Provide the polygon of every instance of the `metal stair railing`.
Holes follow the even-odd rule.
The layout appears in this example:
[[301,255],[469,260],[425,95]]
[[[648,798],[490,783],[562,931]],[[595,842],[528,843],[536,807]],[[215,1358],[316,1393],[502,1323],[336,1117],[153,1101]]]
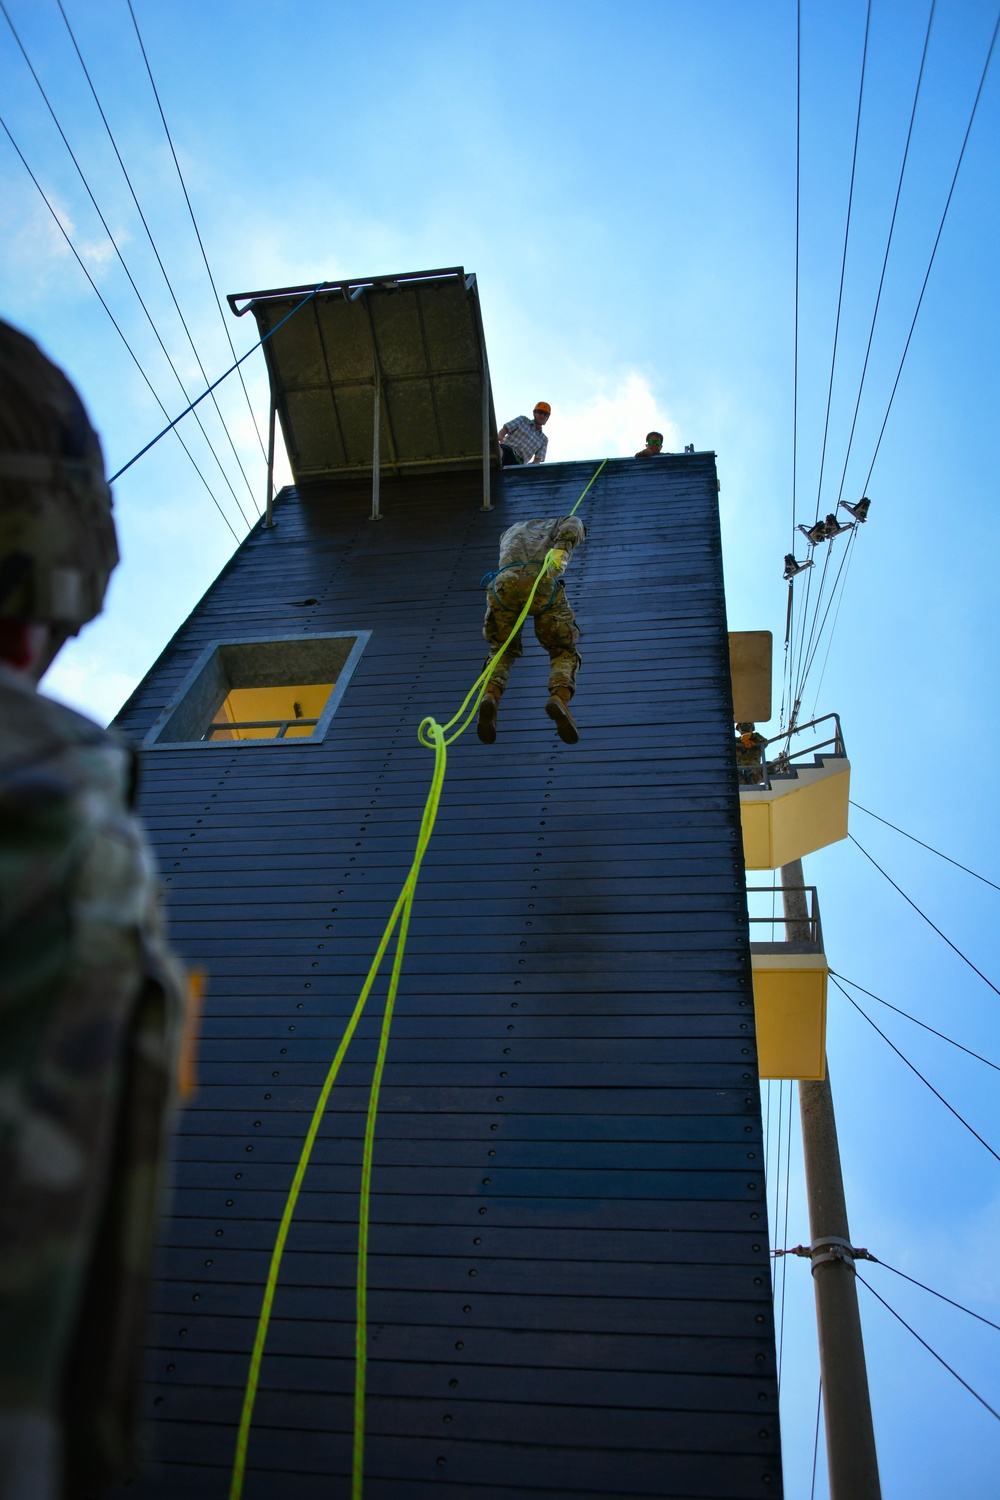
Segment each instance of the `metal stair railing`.
[[[740,786],[759,791],[771,790],[773,776],[793,776],[797,768],[795,762],[802,762],[805,757],[824,750],[832,757],[847,757],[839,713],[831,712],[775,736],[762,747],[761,780],[754,783],[742,782]],[[830,721],[834,721],[833,734],[793,751],[789,749],[792,737]],[[769,761],[764,753],[768,746],[782,742],[786,747]]]
[[[751,939],[751,953],[762,954],[801,953],[822,953],[824,949],[817,890],[815,886],[790,887],[782,885],[747,886],[748,897],[754,895],[782,895],[790,891],[804,892],[807,898],[808,908],[806,918],[786,916],[783,911],[761,916],[751,915],[747,918],[751,924],[768,924],[771,928],[771,940],[755,941]],[[787,934],[789,925],[793,925],[800,933],[804,926],[807,936],[790,939]],[[774,938],[774,929],[776,925],[785,929],[785,938],[779,939]]]

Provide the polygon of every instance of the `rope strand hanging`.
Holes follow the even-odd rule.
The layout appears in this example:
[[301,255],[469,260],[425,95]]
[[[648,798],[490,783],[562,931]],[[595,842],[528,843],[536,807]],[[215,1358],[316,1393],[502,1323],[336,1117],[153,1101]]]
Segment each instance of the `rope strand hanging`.
[[[371,1176],[378,1101],[416,888],[423,858],[434,830],[447,767],[447,750],[472,724],[489,680],[528,617],[534,597],[554,561],[553,549],[548,550],[509,636],[476,679],[455,714],[442,726],[431,715],[421,721],[416,735],[420,744],[434,751],[434,764],[412,864],[383,932],[360,993],[322,1085],[289,1188],[271,1256],[248,1371],[231,1476],[229,1500],[241,1500],[250,1432],[268,1329],[288,1233],[328,1100],[394,934],[396,939],[366,1117],[359,1205],[358,1263],[356,1303],[352,1500],[362,1500],[363,1491],[367,1346],[367,1273]],[[569,514],[574,515],[608,461],[602,459]]]

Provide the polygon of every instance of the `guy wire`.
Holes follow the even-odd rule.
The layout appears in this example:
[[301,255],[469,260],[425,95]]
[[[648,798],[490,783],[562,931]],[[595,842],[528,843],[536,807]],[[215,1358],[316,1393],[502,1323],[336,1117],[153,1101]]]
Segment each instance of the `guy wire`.
[[[120,325],[115,317],[38,180],[20,149],[4,119],[0,115],[0,126],[4,131],[38,191],[69,248],[119,335],[135,365],[165,417],[169,417],[168,413]],[[237,544],[240,539],[180,433],[176,433],[178,440]],[[112,483],[118,474],[112,476],[108,483]]]
[[[137,298],[152,331],[186,399],[190,399],[181,377],[117,243],[105,216],[98,203],[87,178],[59,120],[3,0],[0,0],[0,10],[3,14],[39,91],[51,118],[64,144],[94,209],[98,216],[116,256]],[[250,525],[250,519],[243,510],[233,487],[210,438],[198,417],[198,424],[244,522]]]
[[882,266],[868,338],[857,396],[837,498],[838,506],[842,497],[869,360],[884,283],[910,147],[937,0],[931,0],[931,4],[912,108]]
[[[131,1],[127,0],[128,6],[153,93],[155,98],[199,247],[233,359],[237,357],[228,321],[225,314],[194,212],[155,81],[152,74],[151,67]],[[252,403],[241,370],[237,365],[240,380],[263,458],[267,463],[267,454]]]
[[888,420],[892,407],[936,255],[981,96],[1000,27],[1000,13],[998,13],[981,77],[934,243],[931,254],[905,344],[862,493],[867,493]]
[[[124,162],[63,4],[63,0],[56,0],[59,9],[109,139],[138,213],[150,245],[204,381],[207,383],[209,378],[149,225]],[[261,511],[229,428],[213,393],[212,401],[258,515]]]
[[863,98],[866,70],[871,14],[871,0],[868,0],[857,113],[844,240],[833,345],[820,464],[815,516],[815,521],[819,518],[835,369],[838,346],[843,294],[852,210]]

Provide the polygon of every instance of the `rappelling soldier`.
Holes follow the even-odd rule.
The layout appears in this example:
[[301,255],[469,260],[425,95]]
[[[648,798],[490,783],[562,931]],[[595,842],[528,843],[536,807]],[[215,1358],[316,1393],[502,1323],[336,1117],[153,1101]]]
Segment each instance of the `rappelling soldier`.
[[754,723],[750,722],[736,723],[735,749],[739,781],[744,784],[760,784],[763,779],[763,751],[768,742],[765,736],[756,731]]
[[480,704],[477,731],[480,740],[491,745],[495,740],[499,701],[507,685],[512,660],[522,654],[522,630],[499,655],[522,610],[550,549],[554,559],[541,578],[530,609],[536,637],[550,656],[549,696],[545,711],[554,722],[558,736],[566,743],[577,743],[580,734],[569,708],[581,659],[576,647],[579,631],[560,576],[574,549],[586,538],[586,526],[574,516],[519,522],[504,532],[500,540],[499,568],[482,580],[488,584],[484,635],[491,649],[486,665],[499,657]]
[[135,778],[134,754],[112,734],[39,693],[36,685],[66,639],[99,613],[118,550],[100,445],[74,387],[29,338],[0,322],[0,1500],[91,1500],[131,1472],[147,1281],[167,1121],[174,1098],[186,1003],[181,972],[165,944],[150,854],[131,807]]

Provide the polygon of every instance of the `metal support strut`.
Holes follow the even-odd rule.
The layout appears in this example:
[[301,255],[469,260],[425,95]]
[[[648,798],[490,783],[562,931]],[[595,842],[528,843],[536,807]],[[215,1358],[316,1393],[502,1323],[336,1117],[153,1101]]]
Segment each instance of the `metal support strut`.
[[276,398],[273,393],[270,405],[267,468],[267,490],[264,527],[269,530],[274,526],[273,515],[273,497],[274,487],[273,483],[276,415]]
[[[482,381],[482,436],[483,492],[482,509],[489,512],[492,508],[491,495],[491,468],[490,381],[487,351],[477,299],[474,304],[480,359],[480,366]],[[472,294],[476,286],[476,278],[474,274],[468,274],[464,280],[467,293]]]
[[371,521],[378,521],[383,518],[380,509],[380,485],[381,387],[380,370],[376,360],[374,376],[374,418],[372,502]]
[[482,356],[483,386],[482,411],[483,482],[483,511],[492,510],[491,495],[490,450],[491,441],[490,422],[490,386],[487,359],[484,345]]

